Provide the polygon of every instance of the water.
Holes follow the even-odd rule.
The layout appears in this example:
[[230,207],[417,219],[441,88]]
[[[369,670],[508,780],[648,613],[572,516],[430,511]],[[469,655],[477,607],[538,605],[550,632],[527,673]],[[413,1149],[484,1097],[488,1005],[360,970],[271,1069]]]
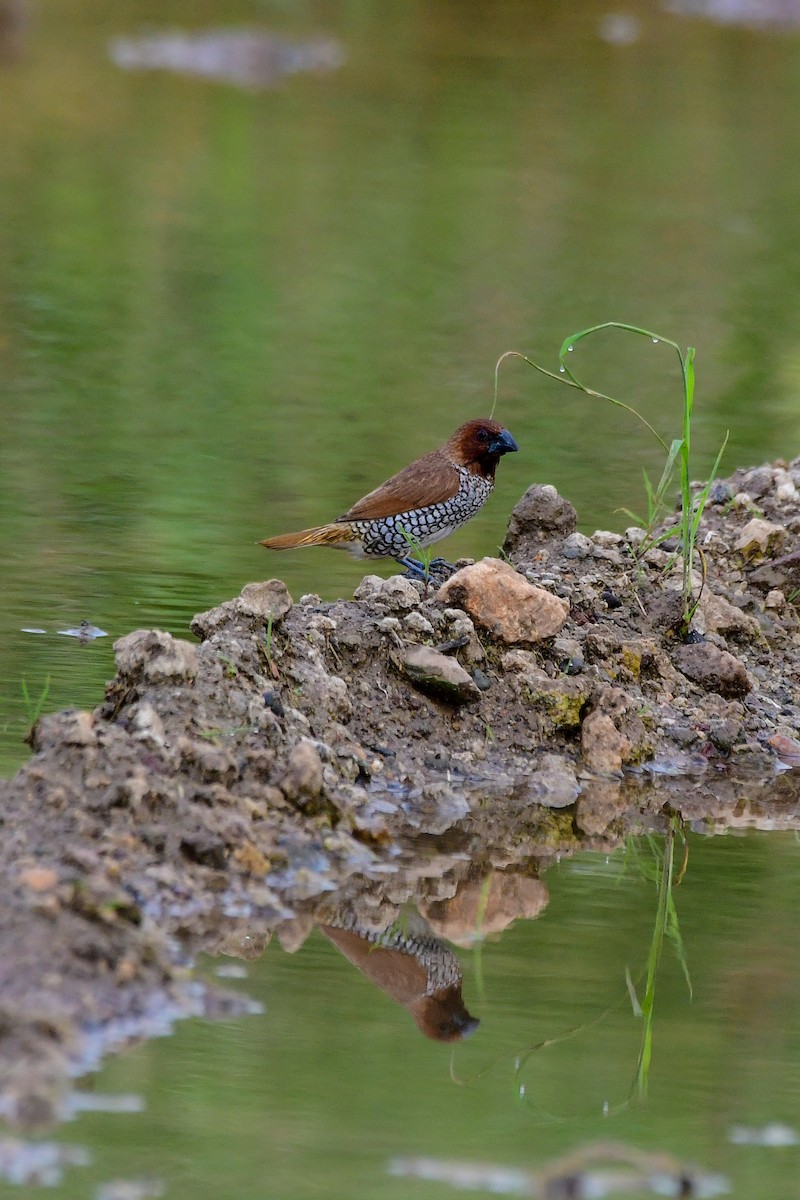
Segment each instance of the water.
[[[317,932],[291,957],[273,943],[242,979],[224,982],[263,1002],[264,1015],[233,1022],[185,1021],[170,1038],[150,1043],[110,1062],[87,1086],[98,1093],[143,1097],[142,1113],[86,1112],[58,1133],[59,1140],[90,1149],[93,1164],[69,1169],[55,1195],[76,1200],[111,1178],[161,1180],[167,1196],[259,1198],[290,1196],[452,1196],[451,1186],[387,1176],[392,1159],[425,1157],[531,1170],[591,1142],[614,1140],[728,1177],[733,1195],[794,1200],[800,1180],[800,1146],[737,1145],[737,1126],[752,1131],[776,1122],[800,1133],[800,938],[788,898],[796,894],[798,844],[795,835],[691,838],[687,873],[674,894],[693,992],[691,999],[675,954],[666,946],[658,977],[648,1100],[638,1100],[634,1084],[642,1029],[627,997],[625,971],[642,986],[655,908],[655,892],[625,852],[567,859],[544,876],[551,902],[537,920],[520,922],[476,951],[461,951],[465,1000],[482,1024],[469,1040],[453,1048],[422,1038],[408,1014],[369,983]],[[205,959],[201,968],[210,979],[220,960]],[[0,1197],[20,1195],[0,1184]]]
[[[230,597],[248,580],[281,574],[294,593],[350,594],[363,568],[330,552],[267,556],[257,539],[335,517],[364,492],[492,404],[494,363],[514,348],[555,370],[564,337],[608,318],[629,321],[698,349],[697,476],[703,475],[728,430],[727,468],[797,453],[796,312],[799,202],[800,46],[797,36],[676,16],[639,2],[609,14],[592,3],[355,4],[318,10],[282,4],[121,0],[109,7],[78,0],[1,4],[0,130],[0,771],[9,774],[27,753],[20,740],[34,707],[93,706],[113,669],[112,640],[138,626],[186,634],[192,614]],[[143,1100],[144,1112],[86,1112],[54,1136],[89,1148],[93,1165],[69,1168],[55,1193],[0,1185],[0,1195],[85,1197],[109,1179],[161,1179],[169,1197],[447,1197],[449,1186],[388,1176],[390,1159],[426,1155],[532,1169],[593,1139],[616,1139],[728,1175],[736,1195],[795,1200],[800,1182],[800,1149],[731,1144],[730,1129],[782,1122],[797,1131],[800,1094],[796,838],[778,834],[692,841],[689,872],[676,895],[694,999],[668,946],[661,965],[648,1102],[631,1098],[641,1032],[625,991],[625,968],[641,979],[656,904],[652,888],[612,856],[569,859],[548,874],[550,907],[479,950],[463,951],[466,999],[483,1024],[457,1051],[422,1039],[408,1015],[373,988],[317,933],[295,957],[272,945],[241,980],[225,980],[265,1004],[264,1016],[216,1025],[194,1021],[109,1063],[87,1087]],[[629,524],[618,507],[643,508],[640,468],[660,474],[659,452],[638,425],[512,360],[503,367],[497,412],[521,445],[485,511],[446,545],[449,555],[492,553],[513,503],[531,481],[552,482],[578,505],[582,529]],[[110,55],[115,39],[249,26],[303,45],[330,38],[342,62],[245,87],[173,71],[122,70]],[[668,347],[619,333],[579,343],[570,362],[584,381],[636,404],[670,441],[680,426],[677,366]],[[57,634],[85,619],[110,635],[87,643]]]
[[[797,36],[704,22],[639,3],[605,15],[591,2],[438,4],[429,10],[359,4],[318,13],[273,3],[115,3],[4,0],[5,55],[0,70],[0,571],[0,770],[9,773],[25,756],[22,681],[51,708],[94,704],[112,668],[112,639],[140,625],[185,633],[190,615],[233,595],[246,581],[280,573],[294,592],[351,593],[363,568],[330,551],[269,555],[254,544],[260,537],[332,518],[392,472],[492,405],[494,363],[504,350],[519,349],[555,370],[563,338],[600,320],[628,320],[698,349],[697,476],[703,475],[729,428],[727,467],[795,453],[798,401],[794,360],[800,161],[786,149],[799,141],[800,95]],[[635,422],[510,360],[502,370],[498,412],[523,451],[500,467],[497,492],[483,513],[446,544],[450,555],[491,553],[502,538],[509,509],[530,481],[552,482],[578,505],[583,529],[630,523],[617,508],[643,509],[641,467],[660,475],[660,449]],[[246,28],[304,47],[333,46],[325,70],[298,69],[246,87],[174,70],[123,69],[112,58],[120,40],[164,33],[182,46],[207,31]],[[670,441],[679,425],[678,365],[669,349],[623,333],[581,342],[572,358],[579,377],[638,405]],[[52,635],[85,619],[111,634],[85,647]]]

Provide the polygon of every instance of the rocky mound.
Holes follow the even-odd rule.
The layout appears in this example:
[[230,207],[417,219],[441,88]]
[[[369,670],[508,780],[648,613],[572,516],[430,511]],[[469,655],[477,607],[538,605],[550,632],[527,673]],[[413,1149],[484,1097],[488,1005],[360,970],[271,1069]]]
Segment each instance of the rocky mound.
[[41,719],[31,733],[34,756],[14,779],[0,783],[0,866],[7,900],[0,927],[0,1113],[29,1124],[59,1114],[66,1078],[111,1044],[146,1033],[166,1012],[204,1011],[217,1001],[182,976],[180,945],[256,954],[274,930],[290,948],[301,943],[314,920],[330,921],[331,893],[360,901],[360,919],[384,929],[408,898],[429,914],[477,889],[489,871],[513,877],[503,895],[527,895],[519,880],[534,877],[553,855],[583,846],[613,846],[629,831],[663,826],[665,810],[720,828],[749,821],[797,827],[797,791],[791,767],[800,762],[799,625],[794,600],[800,589],[800,460],[742,472],[715,486],[699,532],[707,568],[692,641],[678,639],[680,564],[669,541],[648,549],[642,529],[581,535],[572,506],[548,486],[531,486],[513,512],[501,558],[465,564],[442,585],[367,576],[351,600],[291,599],[280,580],[246,585],[239,597],[193,619],[196,642],[139,630],[116,643],[116,675],[95,712],[65,712]]

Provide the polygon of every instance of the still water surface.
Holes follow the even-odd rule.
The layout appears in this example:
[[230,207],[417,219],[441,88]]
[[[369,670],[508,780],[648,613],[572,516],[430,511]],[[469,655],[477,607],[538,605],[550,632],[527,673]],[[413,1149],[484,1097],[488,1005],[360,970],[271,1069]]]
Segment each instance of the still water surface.
[[[731,1143],[737,1126],[755,1130],[779,1121],[800,1137],[800,935],[795,915],[798,843],[794,834],[691,839],[687,872],[675,895],[693,993],[691,999],[675,955],[667,945],[657,980],[653,1054],[647,1101],[637,1100],[634,1084],[642,1028],[627,997],[625,969],[641,984],[655,913],[655,890],[635,867],[631,851],[566,859],[545,875],[551,901],[537,920],[519,922],[500,938],[461,952],[466,1005],[482,1020],[477,1032],[455,1049],[423,1038],[405,1011],[372,986],[317,932],[291,957],[274,944],[232,986],[263,1002],[264,1014],[234,1022],[184,1022],[168,1039],[149,1043],[111,1062],[89,1085],[95,1092],[139,1095],[146,1106],[139,1115],[85,1114],[61,1131],[61,1139],[90,1149],[92,1166],[72,1169],[54,1194],[69,1200],[91,1195],[100,1182],[115,1178],[161,1179],[167,1196],[261,1200],[266,1197],[448,1197],[451,1186],[388,1175],[390,1160],[419,1156],[536,1169],[556,1157],[601,1139],[666,1153],[728,1178],[733,1196],[796,1200],[800,1186],[800,1144],[772,1148]],[[203,971],[213,979],[216,967],[229,959],[204,959]],[[2,1197],[20,1194],[0,1185]]]
[[[185,634],[192,614],[230,597],[247,581],[280,573],[293,593],[350,594],[363,574],[359,565],[328,551],[270,556],[254,544],[262,536],[334,518],[382,479],[491,406],[494,363],[512,347],[555,366],[557,348],[571,332],[610,318],[639,323],[698,348],[697,476],[704,474],[729,429],[728,468],[796,453],[800,387],[800,155],[800,39],[789,23],[780,31],[673,15],[653,3],[629,2],[620,13],[593,0],[318,6],[236,0],[121,0],[106,6],[83,0],[4,0],[0,10],[0,769],[8,774],[26,754],[20,740],[28,721],[21,685],[51,708],[94,705],[112,668],[111,640],[141,625]],[[508,511],[529,482],[552,482],[577,504],[583,529],[630,523],[618,507],[642,508],[641,468],[660,473],[659,449],[631,419],[512,363],[502,376],[498,412],[522,448],[500,471],[497,492],[483,513],[446,545],[451,557],[491,553],[502,539]],[[586,380],[636,403],[668,440],[678,432],[678,379],[666,348],[608,334],[573,357]],[[262,83],[192,74],[185,61],[187,38],[243,28],[317,50],[288,69],[279,54]],[[183,66],[136,70],[129,45],[144,33],[183,46]],[[55,633],[86,618],[110,633],[86,648]],[[323,69],[311,69],[321,41],[332,50]]]
[[[1,6],[24,16],[0,71],[0,770],[19,764],[27,715],[20,685],[48,708],[94,705],[113,670],[111,640],[141,625],[186,635],[191,614],[230,597],[247,581],[280,573],[294,593],[350,594],[363,569],[328,552],[268,559],[257,538],[332,518],[393,471],[490,406],[495,359],[512,347],[552,364],[568,333],[614,317],[698,346],[697,475],[703,475],[728,429],[727,467],[796,454],[800,384],[800,41],[795,33],[714,24],[631,2],[621,15],[592,2],[298,5],[226,2],[43,0]],[[237,985],[264,1003],[265,1015],[234,1023],[184,1023],[174,1035],[111,1062],[92,1083],[98,1091],[142,1095],[141,1115],[83,1115],[59,1136],[91,1148],[93,1166],[71,1171],[56,1194],[78,1200],[108,1178],[154,1176],[172,1197],[446,1197],[447,1186],[387,1176],[390,1158],[421,1155],[533,1166],[599,1137],[668,1152],[730,1177],[736,1195],[794,1200],[800,1192],[800,1150],[731,1145],[730,1127],[782,1121],[797,1130],[800,1110],[800,941],[796,916],[798,844],[792,834],[694,841],[678,904],[694,999],[668,947],[659,977],[649,1100],[629,1100],[642,1031],[626,997],[625,967],[637,978],[646,960],[656,899],[650,885],[612,859],[581,856],[548,873],[551,902],[543,916],[464,956],[465,996],[482,1025],[457,1051],[423,1040],[406,1013],[369,985],[318,933],[293,957],[273,945]],[[510,508],[530,481],[552,482],[578,505],[583,528],[628,524],[618,507],[641,508],[640,468],[659,474],[658,451],[635,424],[514,364],[502,378],[498,414],[521,444],[485,511],[446,546],[450,556],[493,552]],[[182,72],[123,69],[109,50],[115,38],[248,26],[298,42],[331,38],[341,63],[246,87]],[[668,438],[677,433],[677,378],[666,350],[617,336],[589,345],[576,362],[587,381],[636,403]],[[85,618],[111,635],[85,645],[57,633]],[[547,1040],[517,1073],[516,1058]]]

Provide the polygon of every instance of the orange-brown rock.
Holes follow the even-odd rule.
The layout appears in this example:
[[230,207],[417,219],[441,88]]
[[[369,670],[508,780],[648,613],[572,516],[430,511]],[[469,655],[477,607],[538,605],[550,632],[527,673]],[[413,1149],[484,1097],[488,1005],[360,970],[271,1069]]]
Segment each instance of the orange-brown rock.
[[440,588],[436,598],[442,602],[464,609],[480,627],[496,639],[510,645],[536,643],[556,635],[566,622],[569,611],[568,603],[550,592],[531,584],[511,566],[498,559],[488,558],[458,571]]

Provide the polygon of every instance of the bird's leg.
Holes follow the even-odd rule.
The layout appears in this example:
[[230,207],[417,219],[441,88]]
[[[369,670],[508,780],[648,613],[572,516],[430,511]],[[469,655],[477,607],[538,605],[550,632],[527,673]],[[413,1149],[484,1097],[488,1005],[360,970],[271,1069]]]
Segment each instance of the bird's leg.
[[423,563],[409,555],[395,557],[395,562],[406,571],[411,578],[420,580],[427,583],[428,577],[428,573]]

